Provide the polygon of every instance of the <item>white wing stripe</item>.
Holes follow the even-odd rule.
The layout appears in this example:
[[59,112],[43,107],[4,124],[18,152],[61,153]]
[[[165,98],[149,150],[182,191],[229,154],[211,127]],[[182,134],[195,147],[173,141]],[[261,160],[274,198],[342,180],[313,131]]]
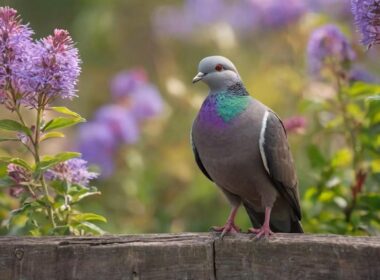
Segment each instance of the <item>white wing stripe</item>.
[[265,131],[267,126],[267,122],[269,114],[269,111],[266,111],[263,117],[262,122],[259,140],[259,146],[260,152],[264,167],[266,167],[265,168],[269,175],[270,173],[268,166],[267,159],[265,153],[264,147],[265,141]]

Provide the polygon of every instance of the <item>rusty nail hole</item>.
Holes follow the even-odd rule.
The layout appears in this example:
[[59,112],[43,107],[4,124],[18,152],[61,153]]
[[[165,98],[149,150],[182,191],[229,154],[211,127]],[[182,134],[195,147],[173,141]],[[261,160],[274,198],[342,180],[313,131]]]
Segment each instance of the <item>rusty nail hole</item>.
[[24,254],[24,249],[22,248],[16,248],[14,252],[17,259],[20,260],[23,258]]

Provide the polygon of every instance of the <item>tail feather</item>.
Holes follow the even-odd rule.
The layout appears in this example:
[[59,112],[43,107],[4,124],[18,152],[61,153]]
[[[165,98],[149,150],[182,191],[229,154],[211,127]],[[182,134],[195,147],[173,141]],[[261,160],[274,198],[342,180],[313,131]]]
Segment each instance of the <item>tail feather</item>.
[[[273,232],[279,232],[298,233],[302,233],[304,232],[301,224],[299,220],[294,220],[290,218],[290,221],[282,221],[278,221],[275,223],[271,220],[270,226]],[[263,225],[265,217],[265,215],[263,212],[259,212],[255,211],[253,207],[252,207],[247,203],[244,202],[243,204],[249,217],[254,228],[259,228]]]

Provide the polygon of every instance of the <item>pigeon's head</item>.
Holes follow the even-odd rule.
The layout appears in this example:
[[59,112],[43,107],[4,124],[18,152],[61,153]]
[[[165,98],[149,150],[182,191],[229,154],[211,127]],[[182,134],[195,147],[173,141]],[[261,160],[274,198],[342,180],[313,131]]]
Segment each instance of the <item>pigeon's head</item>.
[[230,86],[235,84],[241,81],[240,77],[233,63],[228,59],[222,56],[210,56],[201,60],[198,67],[198,73],[193,79],[193,84],[201,80],[206,83],[209,87],[211,91],[222,90],[226,90]]

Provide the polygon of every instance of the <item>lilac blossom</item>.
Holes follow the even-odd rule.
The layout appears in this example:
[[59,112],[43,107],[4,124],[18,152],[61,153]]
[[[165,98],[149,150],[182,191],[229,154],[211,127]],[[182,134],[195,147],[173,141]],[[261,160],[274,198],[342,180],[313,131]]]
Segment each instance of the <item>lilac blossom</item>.
[[354,16],[355,22],[360,31],[362,35],[362,43],[370,47],[375,44],[380,44],[380,0],[351,0],[352,12]]
[[131,113],[123,107],[118,105],[107,105],[100,108],[95,114],[95,122],[100,122],[105,124],[109,127],[112,134],[117,141],[120,141],[126,144],[132,144],[137,142],[139,138],[139,128],[137,123],[134,117]]
[[26,169],[25,168],[15,164],[11,163],[9,165],[8,163],[7,170],[8,176],[13,180],[15,184],[19,184],[23,183],[28,182],[32,179],[32,176],[30,172]]
[[[147,81],[147,75],[143,69],[134,69],[129,71],[123,71],[117,74],[111,81],[111,91],[113,99],[120,105],[120,109],[116,109],[116,111],[120,111],[120,115],[123,115],[121,107],[124,106],[124,110],[128,116],[130,110],[133,116],[138,121],[155,116],[162,112],[164,104],[158,89]],[[101,109],[101,112],[104,111],[106,115],[112,115],[108,109]]]
[[153,16],[153,24],[157,34],[164,37],[171,36],[186,40],[190,38],[196,31],[221,23],[225,23],[230,24],[232,28],[243,33],[251,32],[254,30],[265,28],[277,28],[293,22],[299,19],[307,10],[303,0],[290,0],[286,1],[278,0],[246,0],[238,1],[216,0],[186,0],[182,6],[169,6],[159,7],[155,12]]
[[79,158],[74,158],[61,163],[59,163],[52,168],[46,171],[45,176],[48,180],[66,181],[72,184],[78,184],[86,187],[89,183],[89,181],[98,177],[98,173],[93,172],[89,172],[87,166],[87,161]]
[[99,166],[101,170],[101,176],[106,177],[110,176],[114,170],[114,165],[113,158],[115,154],[118,144],[114,137],[110,127],[106,124],[98,122],[90,122],[84,124],[79,127],[78,138],[78,149],[81,153],[83,159],[87,160],[89,164],[93,164]]
[[67,31],[58,29],[56,29],[53,34],[37,42],[32,50],[34,54],[31,58],[31,69],[32,76],[31,85],[33,89],[38,95],[36,100],[34,106],[38,103],[46,104],[47,103],[58,97],[71,99],[76,96],[76,87],[80,70],[80,61],[78,51],[74,46],[72,39]]
[[19,197],[25,190],[24,184],[30,182],[32,179],[32,174],[26,169],[25,168],[15,164],[11,163],[7,165],[7,173],[9,177],[13,182],[9,190],[9,194],[13,197]]
[[186,0],[184,4],[183,9],[184,14],[190,18],[194,25],[198,25],[211,24],[216,22],[222,20],[221,16],[225,13],[225,6],[224,0]]
[[111,85],[110,87],[112,96],[115,101],[118,101],[126,97],[128,97],[140,86],[144,85],[147,81],[147,77],[146,72],[142,69],[133,69],[129,71],[124,71],[120,72],[116,75],[114,77],[111,81]]
[[290,0],[286,1],[278,0],[264,0],[266,1],[258,0],[251,0],[257,7],[261,16],[261,24],[265,27],[281,27],[285,25],[293,22],[299,19],[306,11],[306,6],[303,0]]
[[190,17],[183,12],[180,8],[171,6],[161,6],[154,12],[152,20],[155,32],[158,36],[163,37],[174,37],[182,39],[186,39],[194,30],[193,22]]
[[323,68],[327,65],[335,67],[341,67],[355,59],[355,54],[351,46],[346,38],[336,26],[332,25],[326,25],[317,29],[312,33],[308,43],[307,52],[310,73],[316,76],[318,76]]
[[351,82],[355,82],[359,81],[367,83],[376,83],[378,82],[378,78],[377,80],[376,77],[367,71],[361,68],[355,67],[349,72],[348,77],[349,81]]
[[31,37],[33,33],[31,29],[27,25],[23,25],[20,20],[16,10],[8,7],[0,7],[0,103],[5,104],[7,108],[12,109],[19,103],[28,103],[31,98],[33,93],[28,86],[29,74],[27,65],[29,61],[29,52],[32,47],[32,41]]
[[131,109],[134,116],[139,121],[156,116],[163,112],[164,104],[162,98],[157,88],[150,84],[146,85],[138,88],[135,92],[133,96],[132,106]]
[[304,2],[306,2],[309,9],[311,11],[319,13],[327,14],[334,17],[342,18],[346,18],[351,15],[351,11],[350,2],[352,0],[308,0]]

